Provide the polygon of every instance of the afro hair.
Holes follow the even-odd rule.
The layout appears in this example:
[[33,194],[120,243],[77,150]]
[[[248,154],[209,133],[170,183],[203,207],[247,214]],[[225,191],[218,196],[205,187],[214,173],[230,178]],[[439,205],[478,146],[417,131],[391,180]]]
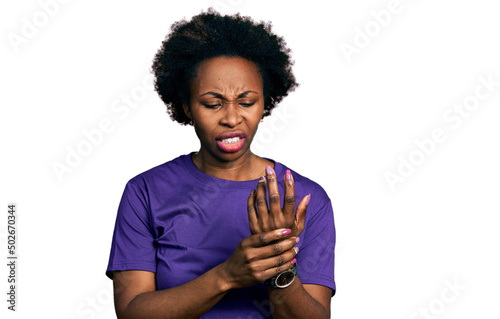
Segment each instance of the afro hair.
[[204,60],[221,56],[235,56],[247,59],[255,63],[260,71],[263,80],[264,98],[264,109],[263,118],[271,114],[272,109],[286,96],[298,86],[292,71],[293,62],[290,55],[291,51],[283,38],[276,35],[271,31],[272,25],[264,22],[256,23],[249,17],[244,17],[239,14],[229,16],[221,15],[211,8],[207,11],[193,17],[190,21],[182,20],[174,23],[153,60],[152,71],[155,77],[155,88],[166,107],[171,119],[183,125],[192,125],[191,121],[184,113],[183,104],[189,105],[190,91],[190,83],[195,76],[199,66]]

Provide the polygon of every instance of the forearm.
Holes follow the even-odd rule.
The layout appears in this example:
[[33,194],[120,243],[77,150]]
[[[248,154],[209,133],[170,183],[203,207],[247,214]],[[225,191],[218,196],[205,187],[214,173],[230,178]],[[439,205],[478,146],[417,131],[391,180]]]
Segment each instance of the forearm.
[[229,288],[222,279],[220,266],[217,266],[199,277],[179,286],[163,290],[143,293],[135,297],[118,317],[122,319],[142,318],[146,319],[151,318],[198,318],[214,306],[227,292]]
[[268,287],[268,293],[272,311],[273,318],[277,319],[280,318],[330,318],[329,309],[326,309],[305,290],[298,276],[297,276],[291,285],[283,289]]

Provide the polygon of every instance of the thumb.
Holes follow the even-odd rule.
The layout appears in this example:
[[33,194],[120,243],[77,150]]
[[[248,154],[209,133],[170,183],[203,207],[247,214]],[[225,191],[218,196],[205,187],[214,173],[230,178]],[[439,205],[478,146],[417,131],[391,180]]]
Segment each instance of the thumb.
[[307,210],[307,207],[310,201],[311,195],[310,193],[309,195],[305,196],[299,203],[297,207],[295,219],[295,223],[300,234],[304,229],[305,225],[305,218]]

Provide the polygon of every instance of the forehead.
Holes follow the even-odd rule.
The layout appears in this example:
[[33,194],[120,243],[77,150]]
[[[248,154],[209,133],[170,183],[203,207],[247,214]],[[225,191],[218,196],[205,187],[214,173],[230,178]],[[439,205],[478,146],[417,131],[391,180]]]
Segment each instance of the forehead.
[[257,65],[253,62],[240,57],[216,57],[203,61],[199,66],[196,77],[193,79],[191,87],[192,93],[197,93],[209,91],[214,91],[226,94],[238,94],[247,90],[262,92],[262,79]]

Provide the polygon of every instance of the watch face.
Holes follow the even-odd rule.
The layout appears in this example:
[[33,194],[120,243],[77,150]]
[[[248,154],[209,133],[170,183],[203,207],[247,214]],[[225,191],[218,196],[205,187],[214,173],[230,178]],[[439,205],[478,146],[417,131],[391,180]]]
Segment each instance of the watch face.
[[282,288],[286,287],[292,283],[295,277],[295,275],[293,271],[291,270],[287,270],[287,271],[280,274],[276,279],[276,283],[277,287]]

